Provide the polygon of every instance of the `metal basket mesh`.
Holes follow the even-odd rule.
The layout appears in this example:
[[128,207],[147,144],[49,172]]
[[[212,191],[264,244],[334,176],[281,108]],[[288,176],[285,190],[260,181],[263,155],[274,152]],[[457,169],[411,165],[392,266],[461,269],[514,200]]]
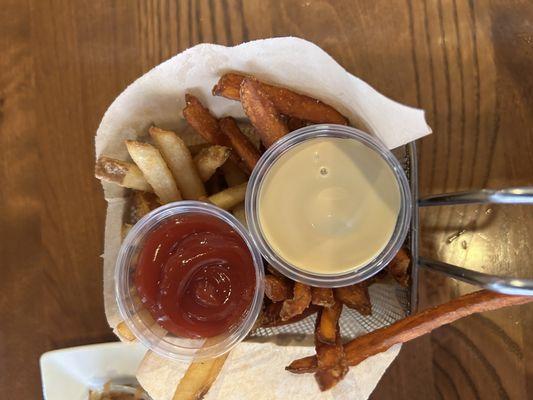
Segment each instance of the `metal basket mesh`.
[[[363,316],[354,310],[344,307],[340,320],[341,333],[343,338],[350,339],[391,324],[409,314],[411,307],[411,288],[402,287],[392,280],[381,283],[370,285],[369,290],[372,307],[372,316]],[[259,328],[250,334],[249,339],[262,339],[274,336],[313,336],[314,330],[316,315],[312,315],[298,322],[277,327],[265,328]],[[401,163],[412,186],[417,183],[412,181],[417,176],[411,172],[412,163],[411,158],[414,147],[404,146],[392,151]],[[412,228],[407,239],[407,246],[411,245],[415,233]]]

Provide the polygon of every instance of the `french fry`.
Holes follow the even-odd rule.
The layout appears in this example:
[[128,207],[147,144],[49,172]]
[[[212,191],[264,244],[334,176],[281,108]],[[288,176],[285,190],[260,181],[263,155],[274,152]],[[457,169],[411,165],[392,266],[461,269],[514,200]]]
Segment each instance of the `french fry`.
[[401,286],[408,287],[410,278],[409,269],[411,261],[410,255],[406,249],[402,248],[394,257],[393,259],[386,268],[387,270],[392,276]]
[[209,143],[213,144],[226,146],[229,147],[229,140],[222,134],[217,120],[203,104],[194,96],[187,93],[185,96],[186,106],[183,111],[183,115],[191,127],[203,138]]
[[133,226],[132,224],[128,223],[123,223],[122,226],[121,233],[121,237],[123,241]]
[[215,145],[202,149],[193,159],[200,177],[203,182],[205,182],[211,178],[218,168],[222,166],[228,159],[232,151],[228,147]]
[[265,296],[274,302],[279,302],[291,298],[293,291],[293,286],[291,282],[286,278],[274,275],[268,274],[264,278],[265,286]]
[[193,157],[195,156],[202,151],[202,150],[211,146],[209,143],[199,143],[201,144],[197,144],[188,146],[188,148],[190,152]]
[[310,286],[303,284],[299,282],[295,282],[293,289],[293,298],[284,301],[280,312],[281,320],[286,321],[300,314],[310,305],[311,299],[311,290]]
[[[345,117],[332,107],[318,100],[308,96],[297,93],[288,89],[259,82],[261,90],[266,94],[280,113],[315,123],[331,123],[347,125],[348,121]],[[246,76],[234,73],[229,73],[222,76],[219,81],[214,87],[212,91],[213,95],[222,96],[234,100],[242,99],[242,93],[240,93],[239,88]]]
[[232,214],[246,227],[247,227],[247,223],[245,209],[244,203],[242,203],[234,208],[233,207]]
[[344,287],[335,288],[334,291],[335,297],[341,302],[348,307],[356,310],[362,315],[367,316],[372,314],[372,307],[368,290],[368,286],[365,281],[362,283],[356,284]]
[[306,126],[308,125],[306,122],[298,118],[294,117],[289,117],[287,121],[287,125],[288,127],[291,132]]
[[224,164],[222,165],[221,169],[224,175],[224,179],[229,187],[236,186],[245,182],[248,180],[248,176],[241,170],[233,160],[229,160]]
[[145,178],[141,170],[134,163],[118,160],[105,156],[101,156],[97,161],[95,168],[95,176],[100,180],[117,184],[120,186],[137,190],[149,192],[153,192],[153,189]]
[[126,146],[131,157],[143,173],[147,181],[153,188],[155,193],[163,204],[175,201],[182,200],[181,195],[177,187],[172,174],[159,151],[153,146],[149,144],[130,140],[126,140]]
[[263,143],[268,148],[279,139],[288,133],[289,129],[270,99],[261,89],[259,82],[252,78],[244,78],[241,84],[240,91],[240,97],[243,108],[250,121],[255,128]]
[[331,288],[327,288],[311,287],[312,298],[311,303],[320,306],[329,307],[335,304],[335,300],[333,295],[333,291]]
[[223,75],[215,85],[212,90],[212,96],[221,96],[233,100],[240,100],[240,86],[245,76],[240,74],[234,73],[228,73]]
[[115,328],[116,331],[120,337],[128,341],[135,341],[136,339],[135,335],[133,334],[124,321],[120,321]]
[[254,168],[261,155],[258,150],[246,136],[242,133],[235,120],[231,117],[226,117],[219,120],[219,125],[221,130],[228,138],[233,149],[242,160],[248,171],[251,172]]
[[132,223],[136,223],[138,221],[144,216],[161,205],[158,200],[156,195],[152,193],[142,192],[138,191],[134,193],[132,201]]
[[293,317],[285,321],[282,320],[280,314],[281,308],[282,310],[283,303],[280,302],[268,303],[261,317],[261,327],[276,327],[291,324],[299,321],[317,312],[319,308],[313,305],[310,306],[306,309],[300,314]]
[[155,145],[159,149],[171,172],[184,199],[192,200],[196,200],[206,195],[205,189],[202,181],[198,173],[189,150],[183,140],[173,132],[163,130],[152,125],[149,130],[150,135],[154,141]]
[[[345,355],[348,365],[355,366],[371,356],[385,351],[397,344],[407,342],[429,333],[437,328],[454,322],[460,319],[476,313],[486,312],[511,306],[526,304],[533,302],[533,296],[506,295],[486,290],[480,290],[454,299],[450,301],[411,315],[389,325],[353,339],[344,345]],[[298,373],[315,372],[317,368],[317,356],[308,356],[291,363],[286,369],[291,372]]]
[[227,210],[231,209],[240,203],[244,201],[246,193],[247,186],[247,182],[240,185],[228,188],[220,192],[213,195],[208,198],[209,202],[223,209]]
[[180,381],[172,398],[174,400],[197,400],[202,399],[209,390],[211,386],[220,372],[224,364],[229,353],[228,353],[212,359],[191,363]]
[[341,340],[339,324],[337,323],[334,329],[334,335],[335,339],[333,344],[325,343],[319,340],[319,331],[320,323],[323,314],[328,309],[324,308],[318,313],[315,334],[315,348],[317,356],[317,369],[315,373],[315,378],[321,391],[327,390],[333,387],[345,376],[348,371],[348,366],[346,360],[344,351]]
[[316,372],[317,366],[317,360],[316,356],[308,356],[293,361],[284,369],[292,373],[299,374],[308,373],[312,373]]
[[342,302],[336,301],[332,306],[323,308],[319,322],[316,331],[316,339],[323,343],[335,344],[337,331],[339,320],[342,310]]

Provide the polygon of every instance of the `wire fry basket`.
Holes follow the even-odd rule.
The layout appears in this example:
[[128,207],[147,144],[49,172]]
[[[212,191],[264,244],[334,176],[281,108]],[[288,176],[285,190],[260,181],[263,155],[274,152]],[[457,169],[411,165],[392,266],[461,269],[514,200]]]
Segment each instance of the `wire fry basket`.
[[[418,277],[419,267],[425,267],[444,274],[455,279],[490,290],[510,295],[533,295],[533,279],[520,279],[486,274],[438,261],[428,259],[419,256],[419,207],[476,203],[533,204],[533,187],[512,188],[499,190],[482,189],[478,191],[440,194],[419,199],[418,188],[418,171],[416,147],[415,142],[403,146],[392,151],[402,165],[410,183],[413,204],[410,231],[406,240],[406,245],[411,251],[410,286],[405,288],[393,281],[371,285],[369,289],[372,306],[372,316],[363,316],[354,310],[344,307],[340,321],[341,333],[344,338],[349,339],[391,324],[416,311],[418,307]],[[272,336],[313,336],[316,316],[312,315],[302,320],[288,325],[269,328],[259,328],[250,335],[251,340]]]
[[[412,194],[413,211],[410,230],[405,244],[410,248],[412,256],[410,287],[403,287],[392,280],[382,283],[376,283],[370,286],[369,290],[372,306],[372,316],[363,316],[353,309],[344,307],[340,321],[341,334],[343,338],[350,339],[360,335],[380,328],[389,325],[416,310],[417,303],[418,271],[418,209],[416,205],[418,201],[418,187],[416,147],[414,142],[396,149],[392,152],[400,162],[409,180]],[[255,330],[248,338],[252,339],[259,339],[274,336],[289,337],[313,336],[316,316],[311,314],[309,317],[291,324],[268,328],[262,327]]]

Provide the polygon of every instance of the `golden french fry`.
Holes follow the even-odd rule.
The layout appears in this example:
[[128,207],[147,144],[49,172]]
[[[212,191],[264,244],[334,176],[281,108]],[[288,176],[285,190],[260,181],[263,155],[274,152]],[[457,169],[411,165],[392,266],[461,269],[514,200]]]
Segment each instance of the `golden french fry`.
[[179,189],[184,199],[192,200],[196,200],[206,195],[205,189],[202,181],[198,173],[189,150],[182,139],[173,132],[163,130],[159,128],[152,126],[149,130],[150,135],[153,139],[157,148],[158,148],[172,173]]
[[123,223],[122,225],[121,234],[121,238],[124,239],[127,235],[133,226],[132,224],[127,223]]
[[194,158],[194,162],[201,179],[205,182],[210,179],[217,169],[223,165],[228,159],[232,151],[228,147],[215,145],[202,149]]
[[172,174],[159,151],[152,145],[146,143],[130,140],[126,140],[126,146],[131,157],[143,173],[147,181],[148,181],[163,204],[175,201],[181,200],[182,198]]
[[247,182],[240,185],[228,188],[220,192],[213,195],[208,198],[209,202],[223,209],[227,210],[231,209],[240,203],[244,201],[246,193],[247,186]]
[[231,159],[224,163],[221,168],[224,175],[224,179],[229,187],[236,186],[245,182],[248,180],[248,177]]
[[115,327],[115,331],[117,332],[120,337],[128,341],[132,341],[137,340],[135,336],[128,327],[124,321],[122,321]]
[[147,181],[138,166],[133,163],[114,159],[106,156],[101,156],[97,161],[95,168],[95,177],[104,181],[114,183],[124,187],[144,191],[151,192],[154,190]]
[[267,148],[290,131],[278,111],[274,106],[272,102],[262,90],[258,81],[252,78],[244,78],[241,84],[240,91],[240,97],[243,108],[250,121],[255,128],[263,143]]
[[241,131],[235,120],[231,117],[225,117],[218,122],[221,130],[228,138],[232,147],[236,153],[241,159],[249,172],[253,170],[261,155],[259,151],[248,138]]
[[174,400],[198,400],[203,398],[208,391],[220,372],[229,353],[228,353],[213,359],[191,363],[180,381],[172,398]]
[[310,304],[311,300],[311,290],[310,286],[304,284],[299,282],[295,282],[293,289],[293,298],[284,300],[280,314],[282,320],[285,321],[290,319],[304,312],[305,308],[306,310]]
[[209,143],[199,143],[201,144],[197,144],[188,146],[190,152],[193,157],[197,155],[201,151],[211,146]]
[[[345,125],[349,122],[345,117],[332,107],[314,98],[294,92],[286,88],[280,87],[259,82],[260,87],[280,113],[315,123],[332,123]],[[217,84],[213,87],[212,94],[235,100],[243,99],[239,89],[246,76],[235,73],[229,73],[222,76]]]
[[140,220],[146,214],[162,205],[158,200],[156,195],[152,193],[142,192],[136,191],[133,196],[132,203],[132,207],[131,222],[135,223]]
[[247,226],[247,225],[245,209],[244,203],[242,203],[234,208],[233,207],[232,213],[246,228]]
[[338,326],[339,319],[342,311],[342,302],[336,301],[332,306],[323,308],[316,332],[316,339],[323,343],[334,344],[336,339],[336,330]]
[[311,289],[312,295],[312,299],[311,303],[317,305],[327,307],[334,305],[335,301],[333,294],[333,290],[330,288],[326,288],[312,287]]

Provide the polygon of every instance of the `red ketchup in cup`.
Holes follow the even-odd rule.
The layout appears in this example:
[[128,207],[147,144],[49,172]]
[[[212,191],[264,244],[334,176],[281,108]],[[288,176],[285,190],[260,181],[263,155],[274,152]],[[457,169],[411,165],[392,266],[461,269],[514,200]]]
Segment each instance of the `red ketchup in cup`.
[[239,324],[252,302],[256,285],[256,277],[252,256],[247,245],[242,238],[230,225],[212,215],[191,212],[177,215],[165,221],[148,234],[140,251],[134,282],[142,302],[159,325],[176,336],[192,338],[204,338],[213,337],[228,331]]

